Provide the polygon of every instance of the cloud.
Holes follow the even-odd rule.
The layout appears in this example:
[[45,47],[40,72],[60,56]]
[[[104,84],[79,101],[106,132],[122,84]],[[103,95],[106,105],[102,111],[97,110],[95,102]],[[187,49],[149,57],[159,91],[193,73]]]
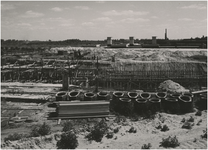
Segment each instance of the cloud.
[[31,24],[27,23],[20,23],[16,25],[20,26],[31,26]]
[[202,22],[207,22],[207,19],[203,19],[203,20],[200,21]]
[[157,19],[159,18],[157,16],[153,16],[150,18]]
[[34,12],[30,10],[28,11],[23,15],[20,17],[27,18],[33,18],[40,17],[44,16],[44,14],[36,12]]
[[45,24],[49,23],[50,24],[58,24],[58,26],[67,27],[68,26],[72,26],[75,24],[73,22],[75,21],[72,19],[64,18],[60,17],[56,17],[54,18],[41,19],[40,22],[43,23],[45,22]]
[[143,22],[148,22],[149,20],[150,19],[138,18],[126,18],[119,21],[125,23],[130,23]]
[[14,5],[8,4],[1,4],[1,10],[3,10],[3,11],[15,9]]
[[70,27],[74,25],[73,23],[63,23],[59,25],[65,27]]
[[180,7],[182,9],[202,9],[200,10],[204,9],[207,9],[206,5],[200,4],[192,4],[192,5]]
[[76,9],[87,10],[89,10],[89,7],[87,6],[75,6]]
[[193,19],[187,18],[180,18],[177,20],[182,21],[193,21]]
[[96,25],[92,22],[86,22],[82,23],[82,26],[92,26]]
[[102,4],[106,2],[102,0],[98,0],[98,1],[95,2],[101,4]]
[[103,22],[107,21],[109,21],[113,20],[108,17],[101,17],[99,18],[94,19],[94,21],[105,21]]
[[50,9],[56,12],[60,12],[64,9],[57,7],[55,7],[53,8]]
[[120,12],[115,10],[112,10],[108,11],[101,13],[106,16],[132,16],[145,15],[149,13],[150,12],[142,11],[138,11],[128,10],[120,11]]

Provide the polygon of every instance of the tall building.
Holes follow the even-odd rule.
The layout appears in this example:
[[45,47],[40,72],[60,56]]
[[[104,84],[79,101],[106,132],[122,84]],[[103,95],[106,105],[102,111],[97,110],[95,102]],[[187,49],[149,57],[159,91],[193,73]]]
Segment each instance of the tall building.
[[112,41],[111,37],[107,37],[107,46],[111,46],[112,45]]
[[157,44],[156,37],[157,36],[152,36],[152,44]]
[[167,29],[165,29],[165,40],[168,40],[167,35]]
[[130,43],[130,45],[134,45],[134,37],[129,37]]

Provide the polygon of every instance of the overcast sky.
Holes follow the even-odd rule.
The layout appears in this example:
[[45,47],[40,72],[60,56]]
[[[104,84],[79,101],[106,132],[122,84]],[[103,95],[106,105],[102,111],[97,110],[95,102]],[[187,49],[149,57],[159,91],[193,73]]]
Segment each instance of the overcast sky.
[[107,36],[111,36],[114,39],[118,39],[123,38],[128,39],[130,35],[138,39],[145,38],[150,38],[154,35],[158,38],[164,38],[165,27],[168,29],[168,39],[178,39],[194,37],[202,37],[202,35],[207,36],[207,1],[186,1],[182,2],[178,1],[173,2],[167,1],[148,1],[144,2],[140,1],[132,1],[130,2],[126,1],[110,2],[102,1],[98,2],[94,1],[64,1],[60,2],[54,1],[43,2],[39,1],[31,2],[24,1],[20,2],[16,1],[10,2],[8,1],[1,2],[1,38],[4,39],[35,40],[63,40],[70,39],[93,40],[104,40]]

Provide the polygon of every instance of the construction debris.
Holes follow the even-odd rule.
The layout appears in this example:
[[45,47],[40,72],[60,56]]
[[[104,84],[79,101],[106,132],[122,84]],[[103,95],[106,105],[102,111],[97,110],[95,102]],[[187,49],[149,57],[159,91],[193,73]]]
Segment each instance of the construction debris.
[[184,87],[177,83],[172,81],[173,80],[167,80],[161,83],[160,84],[159,89],[161,89],[168,92],[173,93],[183,93],[188,92],[190,91],[184,88]]

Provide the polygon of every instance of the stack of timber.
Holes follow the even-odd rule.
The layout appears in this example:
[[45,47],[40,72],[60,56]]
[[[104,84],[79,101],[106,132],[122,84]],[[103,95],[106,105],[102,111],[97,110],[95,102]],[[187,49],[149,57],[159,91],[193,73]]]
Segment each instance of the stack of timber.
[[59,118],[63,118],[61,119],[68,118],[79,118],[96,117],[104,117],[109,115],[109,101],[78,101],[74,102],[64,101],[60,101],[57,105],[56,111],[58,119]]

